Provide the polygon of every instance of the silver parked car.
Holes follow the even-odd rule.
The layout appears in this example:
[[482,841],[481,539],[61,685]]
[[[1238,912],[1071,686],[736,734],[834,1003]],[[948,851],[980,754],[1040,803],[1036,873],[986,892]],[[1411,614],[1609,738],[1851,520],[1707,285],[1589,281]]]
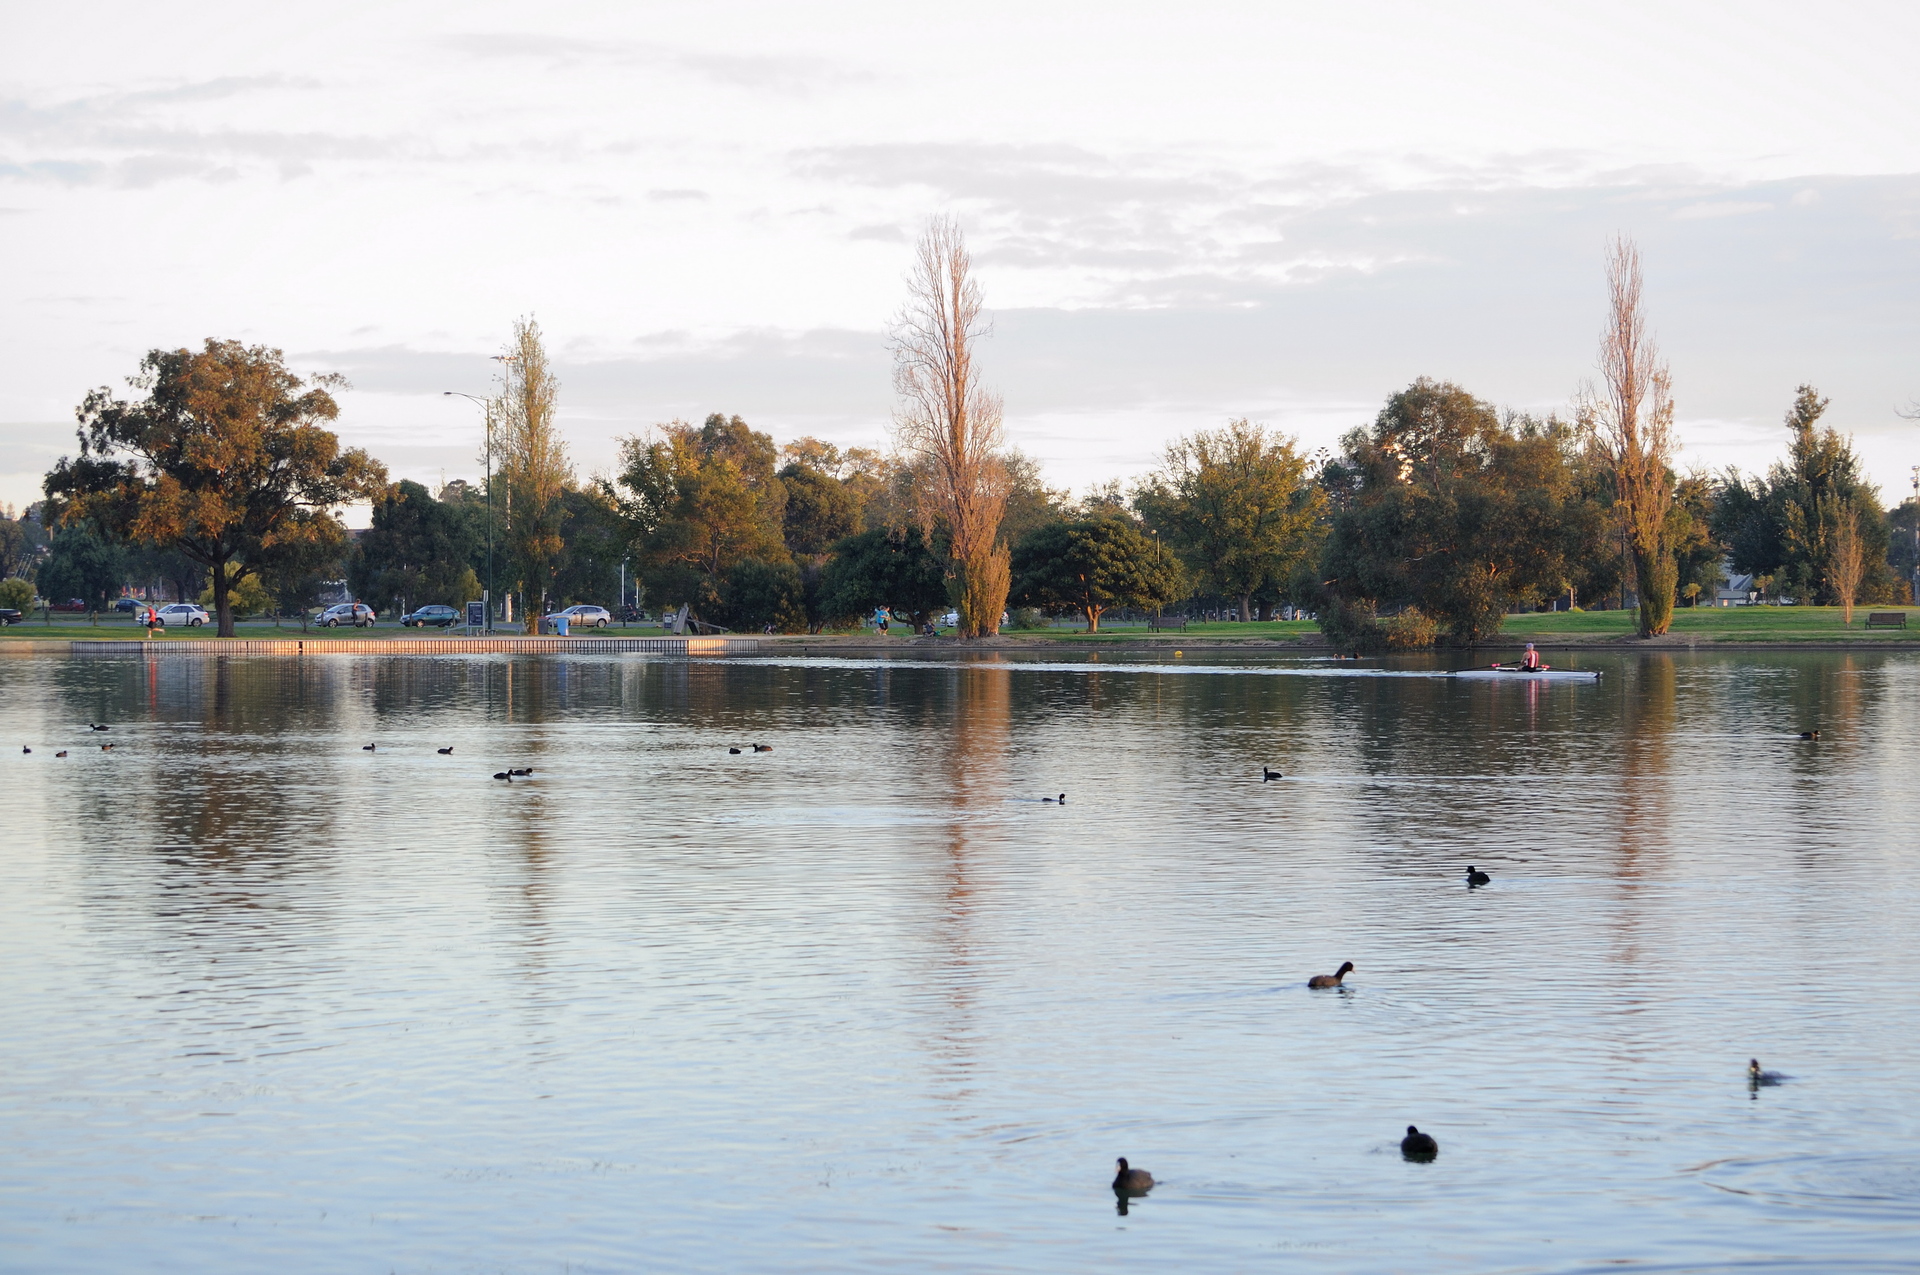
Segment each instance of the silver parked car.
[[354,627],[372,627],[375,622],[375,613],[365,604],[354,602],[339,604],[328,608],[319,615],[317,625],[324,627],[338,627],[342,625],[350,625]]
[[552,614],[567,617],[570,628],[605,628],[611,623],[612,615],[606,608],[592,605],[579,604],[567,607]]

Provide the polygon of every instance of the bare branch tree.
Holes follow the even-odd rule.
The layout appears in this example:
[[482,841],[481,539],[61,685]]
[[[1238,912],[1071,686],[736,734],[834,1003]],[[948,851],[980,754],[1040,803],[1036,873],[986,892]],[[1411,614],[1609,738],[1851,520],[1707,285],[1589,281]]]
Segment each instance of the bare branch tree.
[[1674,494],[1671,471],[1673,405],[1670,392],[1670,374],[1646,328],[1642,297],[1642,273],[1637,246],[1622,236],[1610,244],[1607,260],[1609,291],[1608,321],[1601,340],[1600,365],[1606,388],[1604,399],[1591,407],[1610,464],[1639,590],[1639,630],[1642,637],[1665,633],[1671,623],[1678,569],[1667,524]]
[[1007,495],[1007,473],[999,455],[1003,442],[1001,401],[982,386],[974,355],[975,343],[988,334],[979,290],[959,226],[949,217],[931,219],[917,246],[914,266],[908,277],[909,297],[893,324],[890,343],[895,359],[895,388],[901,399],[895,418],[899,447],[923,463],[929,479],[922,520],[947,522],[962,638],[996,634],[1010,584],[1010,552],[997,538]]

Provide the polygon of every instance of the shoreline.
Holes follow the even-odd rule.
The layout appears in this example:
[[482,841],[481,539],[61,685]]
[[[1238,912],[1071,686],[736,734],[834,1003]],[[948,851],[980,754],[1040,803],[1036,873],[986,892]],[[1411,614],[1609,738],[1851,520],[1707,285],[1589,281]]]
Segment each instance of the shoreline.
[[[1327,652],[1333,648],[1320,634],[1274,639],[1204,635],[1101,638],[1004,635],[978,640],[813,635],[653,637],[332,638],[316,637],[197,639],[188,640],[0,638],[0,652],[118,657],[357,654],[399,656],[430,655],[647,653],[701,657],[744,655],[871,656],[882,653],[911,658],[971,653],[1153,651],[1266,654]],[[1730,651],[1755,649],[1821,651],[1920,650],[1920,637],[1804,639],[1736,638],[1669,634],[1644,640],[1630,635],[1605,638],[1522,636],[1465,647],[1436,647],[1403,655],[1496,652],[1510,656],[1531,641],[1541,651],[1604,653]],[[1380,659],[1387,653],[1375,653],[1361,658]]]

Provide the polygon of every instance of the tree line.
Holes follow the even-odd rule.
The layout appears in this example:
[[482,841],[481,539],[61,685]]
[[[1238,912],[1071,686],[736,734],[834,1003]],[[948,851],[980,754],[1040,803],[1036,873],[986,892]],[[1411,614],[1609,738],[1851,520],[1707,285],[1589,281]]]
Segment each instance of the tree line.
[[[1281,608],[1312,612],[1334,643],[1368,650],[1485,641],[1513,610],[1586,604],[1636,607],[1642,634],[1664,632],[1675,604],[1710,599],[1729,565],[1769,598],[1842,605],[1907,600],[1913,506],[1885,513],[1846,436],[1821,423],[1828,402],[1804,385],[1787,412],[1787,454],[1764,475],[1676,473],[1669,374],[1646,331],[1637,254],[1623,241],[1609,252],[1610,306],[1599,355],[1603,382],[1559,417],[1503,411],[1458,385],[1422,378],[1391,396],[1371,424],[1347,434],[1336,453],[1304,454],[1295,439],[1244,419],[1182,437],[1134,484],[1104,483],[1077,500],[1046,485],[1037,465],[1004,442],[999,399],[984,385],[975,350],[986,332],[982,299],[959,228],[937,219],[920,242],[890,337],[899,405],[891,453],[802,438],[782,445],[735,414],[668,423],[621,441],[615,473],[580,479],[557,432],[559,387],[535,321],[518,320],[484,400],[486,478],[430,491],[340,443],[326,425],[337,418],[339,378],[296,376],[276,349],[209,340],[201,350],[152,351],[131,380],[137,399],[96,389],[79,405],[80,450],[48,473],[38,520],[0,519],[0,554],[11,577],[34,565],[42,594],[104,603],[128,580],[168,582],[178,597],[204,593],[225,635],[238,615],[267,609],[303,614],[334,580],[379,610],[475,600],[489,587],[523,615],[574,602],[678,608],[721,628],[820,632],[882,611],[918,628],[951,609],[962,637],[997,633],[1005,616],[1077,615],[1091,631],[1115,608],[1143,612],[1199,605],[1262,621]],[[370,501],[371,527],[352,536],[338,510]]]

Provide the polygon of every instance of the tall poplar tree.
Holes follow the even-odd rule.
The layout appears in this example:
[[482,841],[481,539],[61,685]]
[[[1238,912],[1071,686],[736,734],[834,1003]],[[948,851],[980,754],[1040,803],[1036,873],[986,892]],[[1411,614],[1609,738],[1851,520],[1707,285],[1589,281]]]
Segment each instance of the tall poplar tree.
[[955,580],[960,637],[996,635],[1011,583],[1010,550],[998,537],[1009,484],[1001,456],[1002,416],[1000,399],[984,387],[974,356],[976,343],[987,334],[982,297],[959,226],[951,218],[934,218],[918,242],[907,302],[895,320],[891,340],[895,361],[895,388],[901,400],[895,420],[902,448],[924,463],[930,481],[924,493],[923,522],[945,522]]
[[1610,246],[1607,263],[1609,294],[1608,320],[1601,339],[1600,365],[1605,383],[1604,395],[1588,405],[1612,466],[1616,500],[1638,586],[1640,637],[1664,634],[1670,627],[1678,580],[1673,531],[1668,515],[1673,503],[1674,476],[1669,468],[1673,450],[1670,374],[1646,328],[1639,253],[1632,241],[1620,237]]
[[530,316],[515,321],[513,337],[499,358],[501,371],[490,409],[498,423],[502,457],[499,473],[505,492],[507,553],[523,596],[521,604],[533,614],[544,613],[550,591],[564,563],[564,496],[573,483],[573,472],[556,425],[558,383],[551,370],[539,326]]

